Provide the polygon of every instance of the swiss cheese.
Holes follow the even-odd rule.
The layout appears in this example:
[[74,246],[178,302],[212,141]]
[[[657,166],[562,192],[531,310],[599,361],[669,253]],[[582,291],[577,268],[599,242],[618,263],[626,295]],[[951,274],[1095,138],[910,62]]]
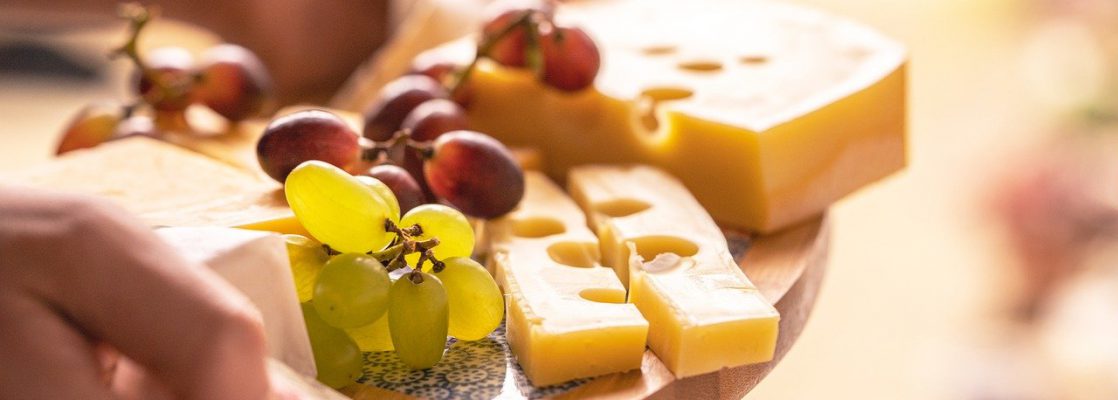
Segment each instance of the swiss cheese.
[[[591,163],[642,163],[656,165],[679,178],[718,222],[768,233],[814,216],[845,195],[905,166],[906,53],[902,46],[865,27],[806,8],[775,1],[743,1],[605,0],[569,3],[559,7],[558,21],[584,27],[596,41],[602,52],[602,68],[593,88],[575,93],[560,92],[543,85],[529,72],[484,61],[471,79],[472,100],[468,110],[471,126],[514,146],[536,145],[544,151],[549,175],[562,181],[570,167]],[[436,56],[465,61],[474,56],[475,38],[466,38],[433,50]]]
[[157,230],[160,236],[174,247],[189,260],[206,265],[243,293],[259,310],[263,319],[266,341],[270,356],[286,364],[297,372],[309,377],[317,376],[313,355],[295,289],[284,240],[278,235],[262,232],[236,229],[209,227],[194,228],[166,228]]
[[576,204],[545,176],[537,172],[527,172],[525,199],[515,211],[486,225],[491,247],[491,264],[500,285],[507,294],[507,333],[510,347],[533,385],[544,386],[575,379],[640,368],[649,326],[635,306],[625,303],[625,288],[612,271],[598,264],[598,240],[585,225],[585,217]]
[[685,377],[716,371],[722,368],[769,361],[774,354],[778,331],[779,315],[748,279],[731,256],[721,230],[685,188],[671,176],[655,168],[644,166],[584,166],[571,170],[569,184],[570,193],[588,214],[590,223],[599,236],[604,262],[628,280],[628,301],[636,305],[649,323],[649,346],[676,376]]

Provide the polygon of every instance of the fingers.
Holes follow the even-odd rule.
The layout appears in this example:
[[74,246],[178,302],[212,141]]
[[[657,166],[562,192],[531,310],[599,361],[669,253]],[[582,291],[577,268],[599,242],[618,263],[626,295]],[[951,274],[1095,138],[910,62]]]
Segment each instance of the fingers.
[[[5,237],[0,231],[0,251],[6,254],[0,262],[24,267],[12,273],[29,293],[63,313],[92,336],[110,343],[122,353],[143,366],[178,399],[241,399],[264,398],[269,387],[264,365],[265,347],[259,314],[241,294],[206,268],[186,262],[144,226],[134,221],[120,210],[98,203],[24,194],[12,213],[0,200],[0,210],[7,211],[4,225],[22,225],[21,235]],[[44,223],[41,210],[26,204],[62,201],[65,212]]]
[[0,330],[0,399],[112,399],[111,393],[99,375],[98,361],[93,357],[87,339],[45,305],[34,301],[16,289],[5,285],[0,285]]

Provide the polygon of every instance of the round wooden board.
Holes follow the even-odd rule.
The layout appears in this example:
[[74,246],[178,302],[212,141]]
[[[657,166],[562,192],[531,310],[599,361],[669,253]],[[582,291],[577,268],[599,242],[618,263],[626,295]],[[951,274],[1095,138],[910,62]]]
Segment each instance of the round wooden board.
[[[769,300],[773,302],[781,315],[780,332],[773,361],[723,370],[713,373],[682,379],[675,378],[651,351],[646,351],[641,370],[602,376],[554,397],[562,399],[588,398],[609,399],[649,398],[740,399],[754,387],[778,364],[800,335],[813,308],[826,268],[829,243],[829,218],[824,215],[813,220],[771,235],[753,237],[740,265],[747,275]],[[358,400],[387,399],[413,399],[417,397],[366,385],[353,385],[341,390],[345,394]],[[521,398],[519,393],[502,392],[500,398]]]

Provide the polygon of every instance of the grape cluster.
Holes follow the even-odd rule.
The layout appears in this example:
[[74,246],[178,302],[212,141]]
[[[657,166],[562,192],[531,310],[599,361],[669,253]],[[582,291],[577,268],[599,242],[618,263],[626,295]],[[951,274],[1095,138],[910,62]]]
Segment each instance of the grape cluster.
[[545,0],[516,0],[496,3],[488,12],[490,16],[482,31],[482,40],[478,48],[479,56],[489,58],[507,67],[532,69],[544,84],[565,91],[579,91],[592,85],[600,67],[600,53],[595,43],[587,33],[578,27],[562,25],[554,22],[555,7],[553,3]]
[[294,168],[286,178],[284,192],[296,216],[313,238],[296,235],[285,235],[290,262],[310,339],[320,381],[335,388],[351,384],[361,375],[361,351],[395,351],[403,363],[415,369],[429,368],[440,361],[449,335],[461,340],[479,340],[495,330],[503,318],[504,305],[500,290],[487,270],[471,258],[475,242],[473,229],[464,215],[452,208],[437,204],[423,204],[403,213],[389,185],[369,176],[355,176],[323,161],[307,161]]
[[136,67],[138,77],[134,90],[138,99],[128,104],[114,101],[92,104],[82,109],[66,127],[56,152],[60,154],[79,149],[92,147],[104,142],[138,135],[160,139],[163,130],[190,130],[183,113],[191,105],[196,103],[204,105],[230,121],[240,121],[260,115],[267,107],[272,97],[272,83],[270,74],[256,55],[243,47],[231,44],[221,44],[205,50],[197,64],[189,51],[180,47],[166,47],[154,49],[143,57],[139,55],[136,44],[140,33],[153,17],[151,10],[135,4],[123,4],[120,14],[130,22],[130,35],[125,44],[115,51],[114,55],[129,58]]

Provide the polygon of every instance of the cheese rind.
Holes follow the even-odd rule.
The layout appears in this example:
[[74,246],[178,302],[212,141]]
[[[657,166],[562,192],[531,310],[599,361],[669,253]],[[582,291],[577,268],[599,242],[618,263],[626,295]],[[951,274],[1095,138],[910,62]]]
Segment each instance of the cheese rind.
[[[597,163],[642,163],[655,165],[678,177],[720,223],[769,233],[816,215],[840,198],[905,166],[906,55],[902,46],[862,26],[809,9],[772,1],[733,2],[701,0],[684,4],[669,0],[605,0],[560,6],[558,20],[586,28],[602,50],[602,69],[593,88],[572,94],[545,87],[529,72],[482,62],[473,79],[471,105],[468,111],[472,127],[514,146],[534,145],[545,150],[548,174],[562,181],[571,167]],[[433,50],[446,58],[468,59],[474,55],[475,39],[467,38]]]
[[612,271],[598,264],[598,241],[585,225],[585,216],[561,189],[540,173],[527,172],[525,197],[517,209],[500,219],[488,222],[485,227],[491,246],[491,267],[506,294],[507,312],[506,328],[510,347],[531,382],[538,387],[575,379],[641,368],[649,326],[635,306],[625,303],[625,288]]
[[243,293],[259,310],[263,321],[266,341],[270,356],[286,364],[294,370],[308,377],[317,376],[313,355],[295,289],[284,240],[277,234],[237,229],[212,227],[161,228],[156,232],[190,261],[206,265]]
[[685,377],[716,371],[723,368],[768,361],[773,357],[778,331],[779,315],[744,274],[730,254],[722,231],[685,188],[674,178],[662,171],[648,166],[585,166],[573,169],[570,174],[569,188],[572,195],[589,216],[590,225],[599,233],[604,261],[622,275],[628,276],[629,302],[635,304],[649,322],[649,346],[676,376]]

